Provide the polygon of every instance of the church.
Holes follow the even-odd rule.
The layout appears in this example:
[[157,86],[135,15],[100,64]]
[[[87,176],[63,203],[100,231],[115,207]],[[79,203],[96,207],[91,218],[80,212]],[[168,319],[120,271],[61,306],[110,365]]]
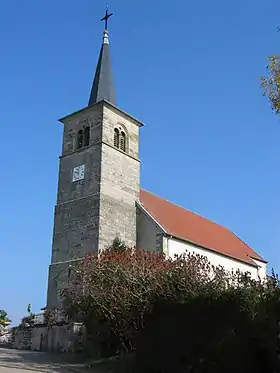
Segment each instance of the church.
[[140,188],[139,136],[144,124],[133,116],[117,106],[110,55],[108,25],[108,20],[111,15],[107,10],[104,18],[105,26],[101,48],[88,104],[85,108],[70,114],[60,119],[64,127],[61,155],[59,159],[59,170],[57,200],[55,208],[51,264],[49,268],[47,308],[52,309],[61,307],[60,291],[67,286],[72,266],[76,261],[83,258],[87,252],[99,252],[112,243],[113,239],[118,235],[128,246],[165,253],[168,258],[186,252],[203,255],[214,265],[221,265],[227,270],[238,270],[251,272],[252,278],[266,279],[267,262],[244,242],[228,229],[173,203]]

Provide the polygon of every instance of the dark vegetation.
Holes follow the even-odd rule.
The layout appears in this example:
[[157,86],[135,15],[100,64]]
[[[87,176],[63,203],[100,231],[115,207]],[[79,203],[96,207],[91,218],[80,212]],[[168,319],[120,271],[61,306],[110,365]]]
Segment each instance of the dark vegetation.
[[280,294],[277,277],[273,274],[270,281],[266,284],[250,279],[249,274],[235,273],[226,273],[223,268],[216,268],[210,265],[206,258],[186,254],[174,260],[166,260],[162,255],[126,249],[120,240],[115,240],[113,245],[98,258],[94,255],[88,255],[83,262],[79,263],[72,272],[69,289],[64,292],[65,312],[70,319],[83,322],[86,327],[90,343],[89,348],[96,355],[97,349],[100,357],[120,356],[125,358],[116,360],[125,361],[129,355],[129,367],[120,366],[122,372],[128,371],[148,373],[190,372],[201,373],[216,372],[241,372],[267,373],[280,372],[279,345]]

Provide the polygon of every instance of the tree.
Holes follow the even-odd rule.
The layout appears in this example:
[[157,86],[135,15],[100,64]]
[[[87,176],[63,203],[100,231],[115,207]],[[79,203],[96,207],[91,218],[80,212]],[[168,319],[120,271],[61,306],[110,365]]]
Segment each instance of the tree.
[[31,313],[31,304],[28,304],[27,311],[30,315]]
[[[124,251],[105,250],[101,255],[91,253],[78,263],[73,277],[69,279],[69,286],[63,291],[64,303],[64,310],[70,321],[84,322],[87,334],[87,348],[102,357],[131,354],[135,356],[135,366],[141,368],[144,373],[172,372],[229,373],[243,372],[266,373],[280,372],[280,362],[276,352],[278,347],[277,330],[280,311],[280,293],[277,277],[274,273],[269,282],[265,283],[251,279],[249,274],[228,272],[221,267],[215,267],[204,257],[187,253],[178,257],[173,260],[155,252],[128,249]],[[138,371],[131,367],[130,371]]]
[[267,73],[268,73],[267,77],[261,76],[261,86],[263,90],[263,94],[268,97],[273,111],[277,114],[280,114],[280,56],[273,55],[269,57],[269,62],[267,66]]
[[9,320],[7,312],[1,309],[0,312],[0,326],[4,326],[3,327],[9,324],[11,321]]
[[115,237],[111,245],[110,245],[106,247],[106,251],[109,251],[118,253],[124,252],[128,250],[128,248],[124,241],[122,240],[117,236],[118,237]]

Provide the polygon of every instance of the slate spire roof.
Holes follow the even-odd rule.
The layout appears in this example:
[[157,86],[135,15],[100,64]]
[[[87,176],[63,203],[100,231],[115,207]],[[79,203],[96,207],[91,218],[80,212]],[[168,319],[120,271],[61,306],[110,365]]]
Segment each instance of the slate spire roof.
[[105,29],[103,35],[103,39],[98,61],[92,87],[88,106],[96,103],[102,100],[105,100],[114,105],[116,105],[115,93],[112,68],[110,55],[109,38],[109,34],[107,29],[108,19],[111,15],[106,10],[106,15],[102,20],[106,21],[105,25]]

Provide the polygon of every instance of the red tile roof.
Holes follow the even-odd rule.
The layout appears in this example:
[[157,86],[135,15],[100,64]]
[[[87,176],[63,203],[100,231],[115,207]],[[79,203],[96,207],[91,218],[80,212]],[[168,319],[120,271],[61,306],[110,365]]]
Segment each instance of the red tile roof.
[[141,189],[140,194],[140,203],[144,208],[163,228],[167,233],[179,239],[190,242],[202,247],[252,265],[256,265],[252,258],[265,262],[265,260],[240,239],[232,232],[226,228],[215,223],[197,214],[183,208]]

